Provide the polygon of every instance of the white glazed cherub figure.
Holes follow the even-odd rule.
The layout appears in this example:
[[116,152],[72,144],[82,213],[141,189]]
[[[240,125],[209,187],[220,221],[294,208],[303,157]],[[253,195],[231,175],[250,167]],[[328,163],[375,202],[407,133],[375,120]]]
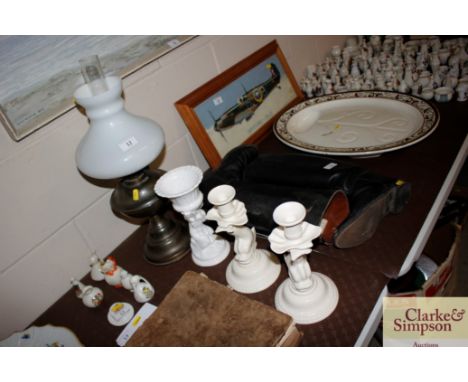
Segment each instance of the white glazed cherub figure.
[[242,263],[246,263],[250,261],[255,252],[257,248],[256,237],[256,233],[255,228],[241,227],[234,226],[230,226],[232,234],[235,238],[234,251],[236,255],[237,260]]
[[[236,255],[236,260],[244,264],[250,262],[257,248],[255,228],[249,228],[244,226],[248,221],[247,212],[244,203],[237,200],[233,200],[234,194],[232,192],[230,199],[224,205],[229,205],[228,212],[224,212],[216,207],[209,210],[207,214],[207,219],[216,221],[218,225],[215,233],[226,232],[234,236],[235,240],[234,245],[234,251]],[[207,197],[213,202],[212,193]]]
[[268,238],[272,250],[278,254],[285,254],[285,260],[288,266],[289,277],[279,286],[275,294],[275,306],[278,310],[291,315],[298,324],[309,324],[320,321],[327,317],[333,312],[337,305],[339,297],[338,289],[332,280],[326,275],[316,272],[312,272],[306,256],[312,251],[312,240],[320,236],[322,228],[304,221],[306,214],[305,206],[297,202],[291,201],[282,204],[275,208],[273,215],[273,219],[278,226],[271,233]]
[[200,209],[184,214],[185,219],[189,222],[189,230],[191,238],[191,245],[192,251],[202,252],[206,248],[210,246],[216,239],[213,229],[205,224],[203,223],[206,219],[206,214],[203,210]]
[[[312,285],[311,274],[312,273],[306,255],[311,252],[313,246],[312,241],[321,235],[322,228],[301,220],[305,218],[305,209],[301,206],[300,214],[298,215],[297,224],[289,226],[281,226],[274,229],[271,233],[268,238],[270,242],[271,248],[275,253],[281,254],[289,252],[285,257],[285,261],[288,267],[288,272],[296,290],[303,290],[308,288]],[[275,218],[278,220],[281,216]]]

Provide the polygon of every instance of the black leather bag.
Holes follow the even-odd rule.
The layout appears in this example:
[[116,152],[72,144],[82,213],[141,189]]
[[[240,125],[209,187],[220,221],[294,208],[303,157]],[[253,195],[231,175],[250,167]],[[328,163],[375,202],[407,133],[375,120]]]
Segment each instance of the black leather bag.
[[[230,151],[217,169],[207,171],[200,187],[205,196],[213,188],[222,184],[231,184],[237,191],[236,197],[245,203],[248,212],[249,222],[262,234],[268,235],[275,226],[271,216],[275,207],[285,201],[297,201],[303,204],[307,211],[306,221],[318,226],[324,218],[328,223],[321,238],[326,242],[333,242],[337,247],[346,248],[359,245],[371,237],[377,228],[381,219],[389,213],[398,213],[410,199],[410,184],[371,173],[362,167],[348,165],[334,159],[304,154],[259,154],[255,146],[249,145],[242,145]],[[212,207],[206,202],[206,208]]]

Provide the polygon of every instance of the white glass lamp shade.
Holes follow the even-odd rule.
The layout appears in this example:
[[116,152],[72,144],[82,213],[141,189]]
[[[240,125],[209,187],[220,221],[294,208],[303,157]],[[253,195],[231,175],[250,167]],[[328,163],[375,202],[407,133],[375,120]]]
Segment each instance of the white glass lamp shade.
[[90,127],[78,146],[75,157],[77,166],[82,173],[93,178],[102,179],[120,178],[134,173],[149,165],[160,153],[164,144],[164,134],[162,128],[155,122],[149,119],[133,115],[124,109],[124,102],[121,96],[122,89],[121,80],[117,77],[106,77],[108,90],[97,95],[93,94],[88,84],[80,86],[74,93],[76,101],[85,108],[90,121]]

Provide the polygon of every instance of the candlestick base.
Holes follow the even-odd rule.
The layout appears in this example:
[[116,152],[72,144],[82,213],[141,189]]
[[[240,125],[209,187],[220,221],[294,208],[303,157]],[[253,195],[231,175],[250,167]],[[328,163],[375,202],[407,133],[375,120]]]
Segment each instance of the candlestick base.
[[214,266],[222,262],[229,255],[230,251],[230,245],[225,239],[217,238],[207,246],[203,248],[199,248],[193,245],[191,246],[192,252],[192,259],[195,264],[201,267],[207,267]]
[[235,290],[241,293],[246,293],[246,294],[259,292],[268,288],[275,282],[279,275],[281,270],[281,266],[277,257],[271,254],[269,251],[257,249],[255,254],[253,260],[247,263],[243,263],[235,259],[231,261],[226,270],[226,278],[229,285]]
[[335,284],[328,276],[313,271],[310,277],[312,283],[311,287],[304,290],[299,290],[295,288],[294,284],[290,278],[286,279],[278,288],[275,295],[275,303],[276,309],[292,316],[296,323],[301,324],[310,324],[318,322],[326,318],[333,312],[337,305],[339,297],[339,293]]

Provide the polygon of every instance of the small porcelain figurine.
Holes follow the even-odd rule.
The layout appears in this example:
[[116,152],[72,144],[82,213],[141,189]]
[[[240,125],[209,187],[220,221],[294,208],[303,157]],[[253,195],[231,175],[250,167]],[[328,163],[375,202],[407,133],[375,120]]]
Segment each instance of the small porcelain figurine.
[[438,71],[434,73],[433,72],[432,79],[432,86],[434,89],[442,86],[442,80],[440,75]]
[[409,93],[410,89],[410,88],[406,83],[404,79],[403,79],[399,82],[398,91],[401,93]]
[[147,302],[153,298],[155,292],[154,289],[150,283],[143,277],[138,275],[131,276],[131,283],[134,294],[134,297],[137,302],[143,303]]
[[134,276],[127,271],[123,269],[122,268],[120,275],[121,279],[121,283],[122,287],[128,290],[133,291],[133,286],[131,283],[131,278]]
[[434,90],[434,97],[437,102],[448,102],[452,99],[453,95],[453,89],[450,87],[440,87]]
[[356,60],[353,60],[351,70],[351,76],[354,78],[358,78],[360,75],[360,71]]
[[456,88],[457,94],[457,101],[463,102],[467,100],[468,94],[468,82],[460,81]]
[[457,80],[460,74],[460,72],[459,65],[458,64],[454,65],[451,65],[449,68],[449,70],[448,75],[456,78]]
[[381,36],[377,35],[374,35],[370,37],[370,44],[372,47],[375,53],[379,54],[381,47]]
[[286,202],[277,207],[273,214],[273,219],[279,226],[272,231],[268,238],[272,250],[278,254],[285,254],[285,260],[288,267],[289,278],[280,285],[275,294],[275,305],[277,309],[291,316],[298,324],[310,324],[323,320],[333,312],[337,305],[339,297],[337,287],[331,279],[323,274],[311,271],[306,255],[311,252],[312,240],[320,236],[321,228],[304,221],[306,214],[305,206],[296,202]]
[[386,86],[384,77],[380,74],[376,76],[376,88],[379,90],[386,90]]
[[273,284],[279,276],[281,269],[278,259],[269,252],[265,250],[257,249],[256,232],[254,227],[249,228],[244,225],[248,222],[247,214],[244,203],[235,199],[235,189],[229,185],[221,185],[212,189],[208,195],[208,200],[214,207],[209,210],[207,214],[207,219],[216,221],[218,225],[216,232],[226,232],[234,236],[235,240],[234,245],[235,258],[229,264],[226,271],[226,278],[229,285],[235,290],[242,293],[255,293],[264,290]]
[[92,255],[90,258],[90,263],[91,269],[90,274],[91,278],[95,281],[101,281],[105,279],[105,275],[103,270],[102,267],[105,263],[100,259],[99,259],[97,255]]
[[330,51],[332,57],[336,58],[341,56],[341,47],[338,45],[334,45],[333,47],[332,45],[331,53]]
[[345,78],[349,75],[349,71],[347,66],[346,65],[342,65],[339,71],[340,76],[343,80]]
[[440,49],[438,52],[440,63],[442,65],[446,65],[450,56],[450,52],[449,50],[444,48],[445,49]]
[[414,96],[420,96],[420,95],[422,91],[422,86],[419,84],[417,83],[411,87],[411,94]]
[[317,70],[317,66],[315,64],[311,64],[306,67],[306,75],[309,80],[310,80],[314,77]]
[[433,87],[427,87],[423,88],[421,93],[421,97],[426,100],[430,100],[432,99],[434,95],[434,91]]
[[362,84],[360,78],[352,78],[351,81],[351,90],[353,91],[357,91],[361,90],[362,86]]
[[454,76],[450,75],[448,75],[443,82],[443,85],[450,88],[455,89],[458,84],[458,78]]
[[333,94],[333,85],[331,79],[327,79],[329,78],[325,79],[323,83],[322,84],[322,90],[325,95],[328,95]]
[[364,84],[362,86],[362,90],[371,90],[375,88],[375,85],[372,79],[367,79],[366,77]]
[[84,305],[90,308],[94,308],[98,306],[102,303],[103,299],[103,293],[101,289],[90,285],[86,286],[82,283],[73,278],[72,277],[71,283],[76,289],[76,293],[77,297],[81,299]]
[[430,57],[430,64],[432,72],[433,73],[437,72],[441,64],[438,53],[437,52],[433,52]]
[[169,171],[159,178],[155,185],[155,193],[161,197],[170,199],[175,210],[181,213],[188,222],[191,241],[192,260],[199,266],[205,267],[217,265],[223,261],[230,253],[230,246],[227,241],[214,234],[213,229],[205,224],[206,214],[201,208],[203,203],[203,195],[198,188],[203,176],[201,169],[195,166],[182,166]]
[[419,75],[417,83],[423,87],[421,88],[428,87],[431,81],[431,73],[427,71],[424,71]]
[[121,275],[122,267],[118,266],[116,260],[111,256],[107,257],[107,258],[102,266],[102,271],[104,272],[105,276],[104,275],[105,280],[108,284],[117,288],[121,288]]

